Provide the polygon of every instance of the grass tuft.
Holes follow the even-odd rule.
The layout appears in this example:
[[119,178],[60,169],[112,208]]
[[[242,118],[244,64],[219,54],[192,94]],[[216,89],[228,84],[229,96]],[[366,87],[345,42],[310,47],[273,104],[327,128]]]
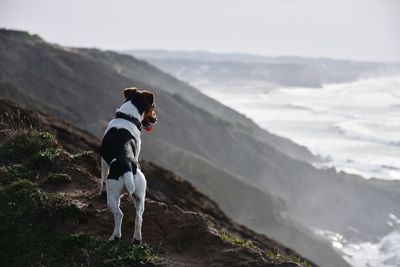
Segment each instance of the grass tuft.
[[93,236],[82,234],[74,234],[63,240],[63,247],[64,253],[75,258],[75,261],[84,263],[84,266],[127,266],[136,266],[139,264],[145,264],[149,265],[156,262],[156,259],[151,249],[146,245],[133,246],[121,243],[119,244],[109,244],[111,243]]
[[282,263],[290,263],[295,264],[300,267],[311,267],[312,265],[303,259],[299,257],[295,256],[288,256],[280,254],[277,250],[270,250],[266,252],[266,257],[274,262],[279,264]]
[[[53,169],[57,169],[57,167],[53,168],[59,162],[65,163],[70,161],[71,156],[70,153],[65,150],[61,147],[52,147],[54,148],[50,148],[43,150],[41,150],[34,154],[31,158],[26,164],[32,168],[43,171],[50,171]],[[61,164],[64,165],[66,164]]]
[[77,162],[81,161],[84,161],[92,159],[93,157],[97,157],[97,155],[92,151],[82,151],[84,152],[74,154],[70,157],[72,157],[72,159],[79,161]]
[[235,234],[224,231],[220,233],[223,240],[224,240],[235,245],[238,245],[244,247],[250,248],[254,248],[256,247],[253,242],[252,242],[241,237]]

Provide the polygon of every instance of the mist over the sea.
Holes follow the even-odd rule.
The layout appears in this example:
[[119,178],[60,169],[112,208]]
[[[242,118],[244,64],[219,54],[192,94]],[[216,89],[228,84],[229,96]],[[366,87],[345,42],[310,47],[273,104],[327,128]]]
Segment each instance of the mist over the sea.
[[314,153],[319,155],[325,160],[317,165],[321,167],[334,167],[338,170],[361,175],[366,178],[395,179],[400,179],[400,75],[391,77],[371,78],[348,83],[326,85],[321,88],[286,88],[261,90],[259,85],[257,91],[252,88],[240,90],[230,90],[228,95],[223,89],[201,87],[205,93],[240,112],[245,114],[267,130],[278,135],[286,137],[308,148]]

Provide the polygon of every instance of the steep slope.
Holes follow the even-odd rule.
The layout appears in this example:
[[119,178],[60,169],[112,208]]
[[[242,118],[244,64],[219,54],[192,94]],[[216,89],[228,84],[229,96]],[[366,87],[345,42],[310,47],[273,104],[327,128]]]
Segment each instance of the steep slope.
[[344,266],[343,260],[331,249],[316,239],[311,231],[318,229],[330,230],[345,234],[348,239],[358,241],[362,238],[376,238],[392,229],[385,223],[389,212],[399,216],[396,204],[399,200],[399,193],[390,189],[394,184],[385,183],[377,185],[361,179],[329,171],[317,170],[302,161],[310,156],[307,151],[285,140],[267,133],[242,116],[202,95],[197,91],[146,63],[124,55],[96,50],[65,48],[48,44],[39,38],[25,33],[2,30],[0,34],[0,76],[3,81],[14,84],[19,96],[13,97],[23,99],[30,107],[29,97],[46,104],[39,107],[45,110],[55,109],[67,114],[63,117],[83,128],[99,135],[122,100],[121,88],[134,84],[143,88],[150,88],[155,91],[160,121],[154,134],[145,140],[143,156],[183,176],[216,200],[231,217],[252,228],[269,234],[276,239],[309,257],[321,265]]
[[[143,146],[159,144],[153,148],[154,158],[163,160],[173,158],[177,165],[187,170],[194,170],[195,172],[186,171],[187,175],[194,184],[209,195],[218,199],[221,206],[230,216],[234,216],[235,220],[261,232],[267,233],[281,240],[289,240],[291,246],[299,248],[308,255],[314,255],[319,262],[329,261],[336,266],[348,266],[343,260],[332,252],[329,246],[314,238],[312,234],[305,229],[299,231],[299,226],[293,225],[281,216],[284,212],[284,203],[251,186],[246,185],[235,177],[223,172],[216,167],[212,167],[203,160],[185,154],[184,150],[179,150],[179,157],[177,157],[173,147],[165,147],[165,143],[150,143]],[[12,124],[22,128],[26,125],[31,125],[35,128],[49,129],[56,132],[63,147],[73,151],[84,149],[97,150],[98,140],[85,133],[75,131],[74,127],[58,119],[35,112],[16,111],[16,108],[6,102],[0,109],[0,114],[4,117],[12,120]],[[171,203],[164,195],[165,193],[159,191],[154,194],[147,192],[159,201]],[[21,119],[14,114],[22,114],[22,118],[30,119]],[[223,213],[212,211],[213,216]],[[191,211],[195,205],[189,204]],[[149,180],[150,187],[154,181]],[[174,200],[174,195],[168,197]],[[204,213],[210,213],[203,208]],[[222,187],[225,193],[221,194]],[[181,199],[181,202],[188,202]],[[214,179],[217,174],[218,179]],[[240,201],[242,199],[247,201]]]
[[[82,266],[91,266],[99,264],[125,266],[135,263],[152,266],[294,266],[313,266],[292,251],[269,239],[231,221],[213,201],[196,190],[192,185],[168,171],[148,162],[141,162],[142,168],[148,179],[148,196],[144,217],[143,234],[146,242],[153,247],[153,252],[146,246],[133,247],[129,250],[135,255],[124,255],[126,247],[125,241],[120,245],[106,244],[102,241],[112,228],[113,219],[106,206],[106,201],[98,196],[100,183],[98,156],[89,150],[98,150],[99,139],[74,127],[67,123],[39,112],[20,109],[10,102],[0,101],[0,113],[8,115],[1,118],[0,129],[0,199],[13,202],[0,205],[0,217],[7,220],[13,215],[13,231],[6,233],[7,225],[0,227],[3,237],[0,263],[7,265],[13,261],[19,265],[26,265],[40,256],[41,266],[51,266],[55,264],[73,265],[75,260]],[[132,235],[134,216],[133,201],[124,197],[122,208],[125,214],[123,232],[127,237]],[[29,233],[24,237],[32,240],[13,238],[16,232],[25,231],[19,227],[26,228],[19,216],[29,215],[22,205],[32,205],[28,222],[32,225]],[[17,244],[28,256],[23,255],[16,261],[11,257],[12,247]],[[49,214],[41,214],[40,222],[52,219],[42,227],[35,219],[44,204]],[[63,245],[63,255],[56,255],[47,242],[54,246]],[[41,226],[45,232],[55,235],[48,240],[47,235],[37,236],[42,231]],[[18,195],[24,192],[30,194],[31,201]],[[52,203],[52,199],[57,199],[57,207]],[[35,249],[30,247],[32,241],[36,243]],[[31,153],[20,156],[28,149]],[[19,215],[13,214],[12,210],[17,210]],[[101,250],[104,255],[96,254]],[[114,254],[108,255],[112,249]]]

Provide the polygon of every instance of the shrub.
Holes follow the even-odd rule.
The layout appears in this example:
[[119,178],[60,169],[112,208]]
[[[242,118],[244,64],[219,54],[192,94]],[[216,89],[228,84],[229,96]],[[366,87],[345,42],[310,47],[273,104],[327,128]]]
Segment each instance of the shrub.
[[29,159],[37,153],[50,149],[55,149],[59,146],[56,140],[54,135],[50,133],[45,131],[29,130],[22,130],[7,138],[0,146],[0,163],[22,163]]

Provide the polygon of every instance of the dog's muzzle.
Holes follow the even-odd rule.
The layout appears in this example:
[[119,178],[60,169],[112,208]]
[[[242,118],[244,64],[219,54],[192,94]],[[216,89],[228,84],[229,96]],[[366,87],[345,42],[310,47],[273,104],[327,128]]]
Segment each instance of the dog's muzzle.
[[157,122],[157,118],[155,117],[148,117],[144,119],[142,123],[143,128],[148,132],[151,133],[153,129],[153,127]]

